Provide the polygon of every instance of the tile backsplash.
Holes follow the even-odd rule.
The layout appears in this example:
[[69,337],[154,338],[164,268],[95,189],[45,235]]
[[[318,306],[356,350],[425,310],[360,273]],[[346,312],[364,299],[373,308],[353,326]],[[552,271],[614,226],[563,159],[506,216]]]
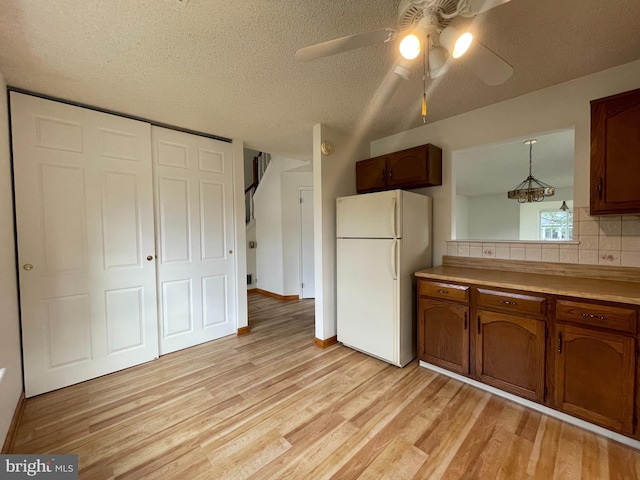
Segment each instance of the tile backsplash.
[[564,242],[524,241],[518,242],[487,240],[453,240],[447,242],[447,254],[452,256],[475,257],[535,261],[640,267],[640,215],[590,216],[588,207],[574,209],[574,242]]

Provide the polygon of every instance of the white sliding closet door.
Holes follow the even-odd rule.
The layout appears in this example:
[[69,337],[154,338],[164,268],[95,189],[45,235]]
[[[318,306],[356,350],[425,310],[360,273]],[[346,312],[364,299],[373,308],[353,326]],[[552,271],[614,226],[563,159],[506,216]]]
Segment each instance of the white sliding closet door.
[[158,356],[157,309],[155,277],[151,146],[150,124],[17,93],[11,91],[11,109],[22,330],[26,397],[33,396],[151,360]]
[[160,330],[160,353],[164,354],[235,333],[237,322],[235,306],[236,290],[233,215],[232,144],[224,142],[153,126],[152,131],[153,146],[158,262],[158,283]]

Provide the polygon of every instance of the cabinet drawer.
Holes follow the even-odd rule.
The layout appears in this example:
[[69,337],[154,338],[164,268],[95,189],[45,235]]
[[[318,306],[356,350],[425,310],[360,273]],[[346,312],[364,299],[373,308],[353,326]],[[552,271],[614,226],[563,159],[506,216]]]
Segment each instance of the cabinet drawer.
[[565,321],[612,329],[635,333],[636,329],[637,311],[630,308],[623,308],[600,304],[562,300],[557,300],[556,305],[556,319],[560,321]]
[[428,296],[438,298],[464,302],[468,302],[469,298],[469,288],[468,286],[430,281],[420,280],[418,288],[420,295]]
[[546,298],[529,295],[524,294],[477,288],[476,304],[482,307],[502,310],[522,314],[541,316],[546,316],[547,301]]

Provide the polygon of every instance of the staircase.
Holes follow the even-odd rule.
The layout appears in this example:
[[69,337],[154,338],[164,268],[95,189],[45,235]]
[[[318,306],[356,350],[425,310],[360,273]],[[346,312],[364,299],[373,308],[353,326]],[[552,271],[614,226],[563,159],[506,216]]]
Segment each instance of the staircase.
[[261,151],[258,155],[253,158],[253,179],[252,184],[245,189],[245,223],[248,224],[254,220],[254,203],[253,198],[256,190],[271,160],[271,155]]

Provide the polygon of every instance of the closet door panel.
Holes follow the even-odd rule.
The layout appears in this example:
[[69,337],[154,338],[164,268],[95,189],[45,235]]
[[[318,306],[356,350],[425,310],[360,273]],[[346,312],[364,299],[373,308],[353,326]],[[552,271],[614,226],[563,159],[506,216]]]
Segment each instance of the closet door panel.
[[11,91],[11,105],[17,236],[26,393],[28,397],[76,383],[150,360],[158,356],[155,277],[151,145],[149,124],[18,93]]
[[235,333],[237,322],[235,307],[236,287],[234,255],[232,151],[231,144],[199,136],[152,126],[156,194],[157,239],[160,255],[158,266],[158,290],[161,297],[161,318],[160,353],[165,354]]

